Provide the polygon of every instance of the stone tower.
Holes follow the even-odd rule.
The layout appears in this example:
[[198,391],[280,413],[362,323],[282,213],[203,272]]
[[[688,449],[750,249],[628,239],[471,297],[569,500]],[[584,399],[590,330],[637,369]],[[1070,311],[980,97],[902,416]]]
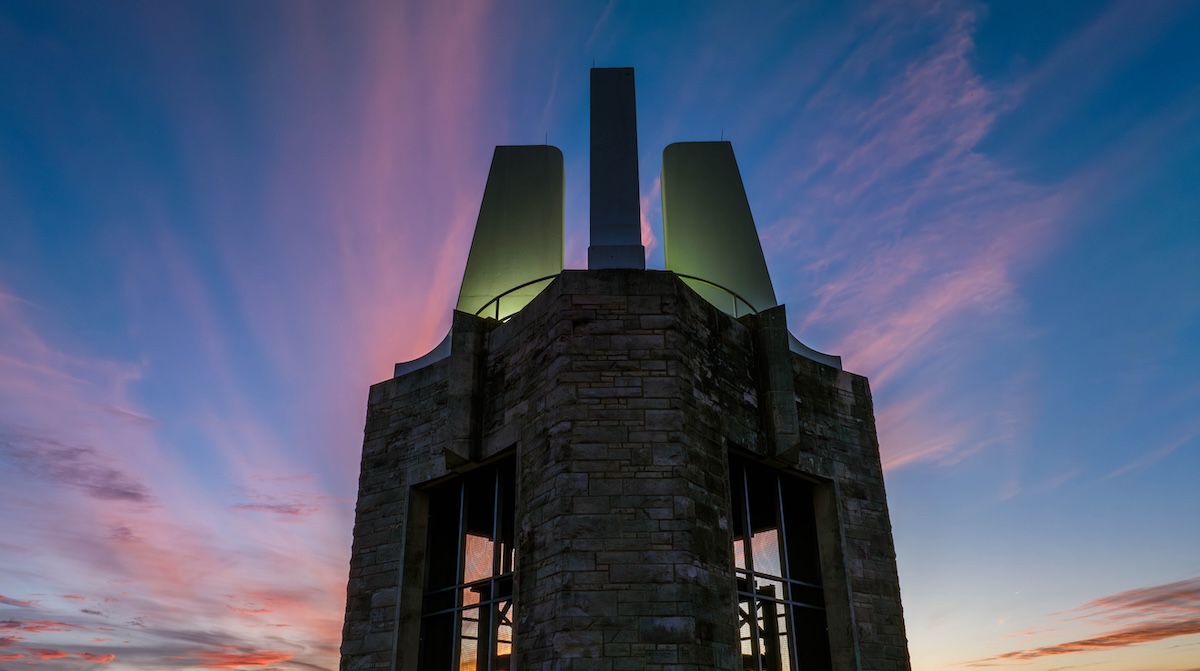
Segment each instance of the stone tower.
[[639,234],[636,128],[632,69],[592,70],[592,237],[588,270],[562,270],[562,155],[550,146],[496,148],[460,296],[448,338],[426,357],[396,366],[395,376],[370,388],[342,650],[341,669],[536,671],[909,669],[894,551],[867,379],[842,370],[840,359],[811,350],[792,337],[774,295],[729,143],[682,143],[667,148],[662,166],[666,271],[646,270]]

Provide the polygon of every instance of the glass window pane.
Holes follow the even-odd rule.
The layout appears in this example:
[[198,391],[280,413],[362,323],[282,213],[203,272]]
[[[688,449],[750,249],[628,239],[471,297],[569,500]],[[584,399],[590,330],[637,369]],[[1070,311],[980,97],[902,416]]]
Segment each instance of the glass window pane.
[[513,590],[513,581],[511,576],[495,580],[495,592],[491,598],[502,599],[511,598]]
[[511,601],[513,589],[512,571],[515,564],[514,473],[513,462],[509,460],[493,467],[480,468],[455,482],[430,491],[427,582],[424,606],[426,615],[423,622],[421,668],[430,671],[505,671],[509,669],[515,634]]
[[778,580],[774,580],[759,578],[755,578],[756,596],[769,599],[780,600],[784,598],[783,583]]
[[783,605],[768,601],[757,600],[756,616],[759,633],[759,644],[762,669],[766,671],[783,671],[782,661],[787,648],[786,629],[780,632],[780,619],[775,611]]
[[796,650],[794,655],[799,663],[799,668],[803,671],[829,669],[831,665],[826,624],[825,612],[820,610],[798,607],[793,609],[795,621]]
[[423,604],[423,611],[426,613],[434,613],[442,611],[450,610],[456,607],[455,598],[455,589],[451,588],[449,589],[444,589],[434,592],[426,592]]
[[516,536],[515,527],[515,468],[499,468],[498,493],[499,508],[496,512],[498,519],[497,527],[499,532],[499,556],[500,562],[499,573],[503,574],[510,573],[514,570],[515,560],[515,540]]
[[479,669],[486,669],[486,660],[479,660],[479,650],[480,612],[479,608],[470,608],[462,611],[460,623],[459,658],[459,669],[463,671]]
[[455,641],[454,623],[456,612],[448,612],[441,615],[432,616],[424,618],[421,642],[421,668],[428,669],[452,669],[452,654]]
[[788,481],[781,487],[784,508],[787,512],[787,547],[790,575],[791,579],[819,585],[821,581],[819,545],[816,529],[812,487],[807,483],[800,481]]
[[464,549],[464,560],[463,583],[469,583],[491,577],[493,573],[493,544],[489,538],[469,533],[465,536]]
[[730,472],[731,497],[732,505],[732,521],[735,568],[746,570],[745,533],[746,523],[744,477],[744,469],[740,461],[731,461]]
[[754,572],[777,576],[783,576],[783,572],[778,530],[774,527],[760,530],[756,530],[751,539],[753,568]]
[[775,620],[775,629],[777,640],[776,644],[779,650],[780,668],[787,671],[793,670],[792,659],[788,637],[788,606],[781,603],[776,603],[771,605],[773,609],[773,616]]
[[481,469],[464,478],[464,486],[466,493],[465,533],[479,536],[491,540],[495,533],[495,523],[496,485],[497,475],[495,469]]
[[480,592],[485,590],[484,586],[472,586],[461,589],[462,598],[461,607],[468,607],[476,605],[481,602],[481,596]]
[[457,485],[437,489],[429,496],[429,538],[426,556],[439,558],[439,560],[429,562],[427,569],[427,586],[431,589],[458,585],[458,556],[459,548],[461,487]]
[[812,484],[801,479],[788,477],[773,469],[753,462],[733,458],[730,463],[731,505],[736,586],[739,603],[739,641],[745,669],[764,671],[828,671],[830,662]]

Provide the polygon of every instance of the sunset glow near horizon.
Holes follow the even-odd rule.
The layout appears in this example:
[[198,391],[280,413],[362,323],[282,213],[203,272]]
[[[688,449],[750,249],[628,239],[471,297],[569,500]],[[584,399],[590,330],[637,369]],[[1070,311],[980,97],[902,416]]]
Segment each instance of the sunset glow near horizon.
[[436,345],[447,332],[494,145],[551,143],[564,151],[566,174],[566,267],[586,265],[589,67],[636,67],[643,227],[650,268],[663,268],[659,183],[662,149],[674,141],[731,140],[778,296],[797,338],[872,381],[914,670],[979,668],[1193,671],[1200,668],[1200,28],[1196,3],[1051,2],[779,3],[212,2],[0,3],[0,541],[0,669],[336,669],[367,388]]

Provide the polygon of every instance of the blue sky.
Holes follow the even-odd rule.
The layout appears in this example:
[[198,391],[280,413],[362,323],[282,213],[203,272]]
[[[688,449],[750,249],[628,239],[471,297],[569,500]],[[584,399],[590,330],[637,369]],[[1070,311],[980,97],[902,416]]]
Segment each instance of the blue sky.
[[583,267],[587,243],[587,69],[593,65],[636,67],[641,175],[650,267],[662,267],[658,164],[668,142],[725,138],[733,142],[777,291],[797,337],[872,380],[914,669],[1014,668],[1193,671],[1200,661],[1200,193],[1200,7],[1187,2],[822,3],[383,3],[22,3],[0,0],[0,411],[0,652],[6,668],[336,668],[366,389],[445,335],[494,145],[551,142],[565,152],[568,267]]

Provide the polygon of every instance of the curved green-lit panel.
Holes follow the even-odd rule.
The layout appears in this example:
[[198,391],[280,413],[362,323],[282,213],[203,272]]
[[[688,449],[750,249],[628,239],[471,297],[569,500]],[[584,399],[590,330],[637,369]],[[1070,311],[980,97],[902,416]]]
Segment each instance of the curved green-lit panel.
[[463,312],[502,319],[520,310],[548,284],[549,280],[534,281],[561,273],[563,266],[564,173],[562,152],[552,145],[500,146],[495,149],[456,308]]
[[688,142],[669,145],[664,151],[661,183],[665,264],[667,270],[702,280],[684,278],[685,282],[716,307],[736,316],[773,307],[777,302],[735,157],[730,142]]

